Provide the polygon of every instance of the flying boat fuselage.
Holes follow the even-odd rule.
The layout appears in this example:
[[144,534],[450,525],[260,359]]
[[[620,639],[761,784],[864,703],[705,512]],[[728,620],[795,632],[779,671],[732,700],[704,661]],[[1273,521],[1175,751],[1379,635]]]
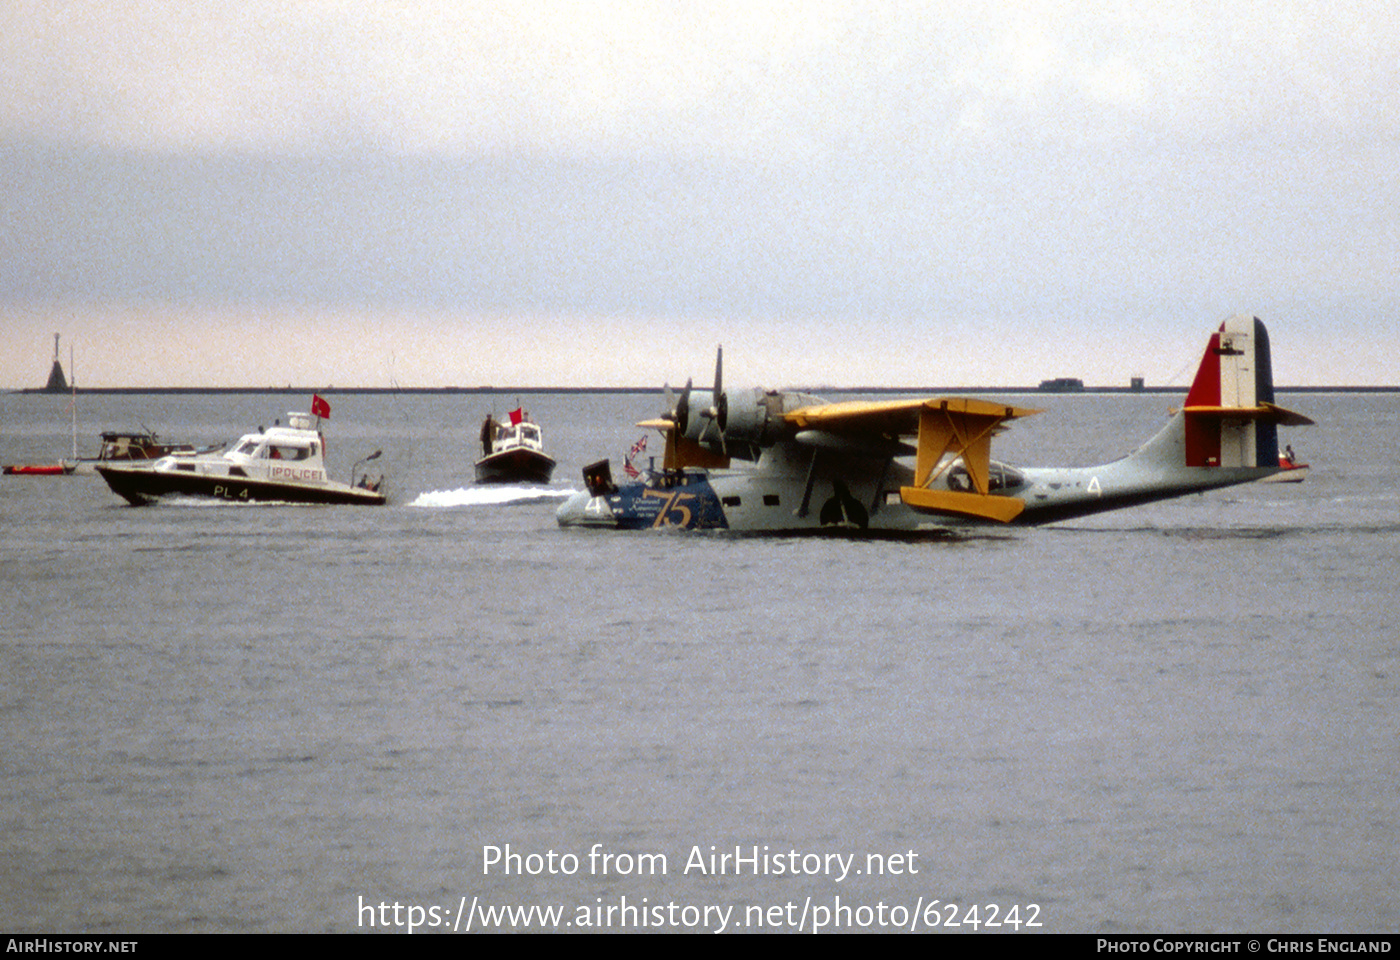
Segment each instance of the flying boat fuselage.
[[991,440],[1010,421],[1039,412],[992,401],[956,398],[828,403],[806,394],[753,391],[731,404],[721,385],[721,361],[711,391],[686,390],[664,417],[643,424],[662,430],[667,442],[664,464],[635,480],[615,486],[605,462],[585,468],[588,490],[569,498],[556,512],[560,525],[586,527],[716,529],[760,533],[792,533],[828,530],[899,534],[988,525],[1033,525],[1068,519],[1261,479],[1279,471],[1276,426],[1311,422],[1274,405],[1268,338],[1263,323],[1254,317],[1234,317],[1212,335],[1185,403],[1153,438],[1123,459],[1092,467],[1015,468],[989,458]]

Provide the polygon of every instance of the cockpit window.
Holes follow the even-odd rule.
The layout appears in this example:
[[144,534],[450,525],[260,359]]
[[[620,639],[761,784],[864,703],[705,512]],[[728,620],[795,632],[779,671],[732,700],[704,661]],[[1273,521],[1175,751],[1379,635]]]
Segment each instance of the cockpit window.
[[[990,461],[988,469],[988,484],[989,492],[1005,489],[1013,489],[1024,485],[1024,477],[1020,472],[1006,464],[996,461]],[[962,462],[958,462],[948,471],[947,480],[949,488],[956,491],[971,492],[975,489],[967,470]]]

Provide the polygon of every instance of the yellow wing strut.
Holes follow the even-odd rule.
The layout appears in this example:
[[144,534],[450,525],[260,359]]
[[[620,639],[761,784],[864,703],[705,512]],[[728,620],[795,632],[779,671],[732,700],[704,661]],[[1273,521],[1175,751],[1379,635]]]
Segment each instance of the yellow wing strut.
[[[1023,511],[1024,502],[1014,497],[990,496],[989,472],[991,439],[1000,429],[1003,422],[1040,411],[966,398],[941,398],[925,402],[919,412],[918,433],[914,486],[901,488],[901,500],[916,509],[1010,522]],[[929,485],[960,460],[976,493],[929,489]]]

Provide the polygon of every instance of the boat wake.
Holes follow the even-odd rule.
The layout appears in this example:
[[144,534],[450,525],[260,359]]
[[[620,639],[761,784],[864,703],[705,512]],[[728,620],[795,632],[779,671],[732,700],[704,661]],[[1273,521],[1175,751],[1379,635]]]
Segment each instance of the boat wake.
[[495,485],[488,487],[464,487],[453,490],[432,491],[419,494],[409,505],[417,507],[453,507],[506,504],[549,499],[561,499],[573,495],[576,491],[565,488],[554,488],[525,485]]

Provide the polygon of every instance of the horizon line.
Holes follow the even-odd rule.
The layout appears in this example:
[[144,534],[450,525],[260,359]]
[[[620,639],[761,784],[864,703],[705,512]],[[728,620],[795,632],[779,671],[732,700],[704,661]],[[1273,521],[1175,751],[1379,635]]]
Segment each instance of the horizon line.
[[[491,385],[422,387],[326,386],[212,386],[82,387],[71,385],[59,391],[45,387],[12,389],[3,392],[22,395],[231,394],[459,394],[472,395],[509,393],[532,394],[660,394],[666,387],[647,386],[497,386]],[[1068,388],[1032,386],[843,386],[823,384],[786,387],[784,391],[809,393],[916,394],[998,393],[1059,395],[1088,394],[1156,394],[1189,392],[1189,385],[1094,386],[1085,385]],[[1298,393],[1379,393],[1400,392],[1400,385],[1274,385],[1275,392]]]

